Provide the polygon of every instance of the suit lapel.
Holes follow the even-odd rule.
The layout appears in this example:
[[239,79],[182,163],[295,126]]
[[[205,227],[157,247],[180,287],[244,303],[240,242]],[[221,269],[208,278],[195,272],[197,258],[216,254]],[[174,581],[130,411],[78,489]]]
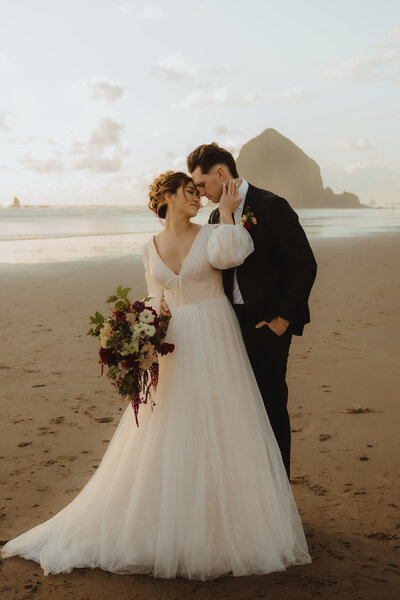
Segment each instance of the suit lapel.
[[[243,205],[243,209],[242,214],[250,211],[256,213],[257,197],[257,188],[249,183],[249,187],[246,195],[244,204]],[[254,241],[254,225],[248,231]]]

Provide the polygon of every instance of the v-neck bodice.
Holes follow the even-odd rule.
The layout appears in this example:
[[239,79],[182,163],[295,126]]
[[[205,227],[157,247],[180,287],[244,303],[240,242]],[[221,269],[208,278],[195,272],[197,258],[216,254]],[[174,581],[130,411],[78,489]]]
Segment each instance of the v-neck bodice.
[[143,258],[145,266],[145,273],[149,295],[153,297],[152,305],[158,311],[160,300],[163,294],[167,303],[170,308],[184,305],[201,303],[224,295],[223,284],[221,270],[242,264],[245,259],[254,249],[253,241],[249,233],[240,225],[216,224],[206,224],[201,226],[181,266],[179,273],[175,273],[164,261],[158,252],[153,236],[143,245]]
[[161,256],[158,251],[157,247],[155,243],[155,237],[153,234],[152,239],[153,245],[156,253],[160,259],[163,264],[167,267],[172,274],[178,277],[180,276],[185,265],[192,251],[192,250],[196,243],[197,239],[202,231],[203,227],[200,227],[191,245],[189,250],[184,259],[181,265],[181,267],[178,273],[177,273],[170,268],[161,257]]

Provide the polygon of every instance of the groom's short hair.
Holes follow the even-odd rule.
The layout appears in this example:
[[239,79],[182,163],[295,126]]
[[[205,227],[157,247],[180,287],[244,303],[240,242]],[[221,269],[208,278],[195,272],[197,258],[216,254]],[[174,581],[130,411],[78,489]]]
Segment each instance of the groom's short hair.
[[223,148],[219,147],[217,143],[213,142],[214,143],[200,145],[187,156],[187,167],[189,172],[192,173],[198,167],[200,167],[203,174],[207,174],[212,167],[216,164],[224,164],[228,167],[231,174],[235,179],[239,177],[235,161],[231,153]]

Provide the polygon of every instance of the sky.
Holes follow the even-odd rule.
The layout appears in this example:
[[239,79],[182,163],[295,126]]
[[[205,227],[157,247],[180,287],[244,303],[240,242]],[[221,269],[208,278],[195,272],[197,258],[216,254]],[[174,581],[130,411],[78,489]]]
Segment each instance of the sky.
[[345,190],[357,194],[365,204],[400,205],[400,2],[396,0],[279,0],[210,0],[206,1],[174,0],[152,3],[140,0],[0,0],[0,205],[8,206],[16,195],[22,204],[74,205],[79,204],[146,205],[148,185],[156,175],[168,169],[185,170],[187,153],[200,144],[216,141],[237,156],[242,145],[271,126],[292,141],[320,165],[324,185],[339,193]]

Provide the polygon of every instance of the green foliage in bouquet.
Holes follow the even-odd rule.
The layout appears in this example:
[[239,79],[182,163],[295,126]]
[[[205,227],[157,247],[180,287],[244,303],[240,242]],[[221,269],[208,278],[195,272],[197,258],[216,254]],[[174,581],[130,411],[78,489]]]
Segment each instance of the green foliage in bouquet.
[[[99,352],[102,375],[104,364],[108,367],[107,377],[111,380],[121,396],[130,398],[135,412],[136,423],[140,404],[146,404],[150,395],[151,389],[155,390],[158,384],[159,364],[158,354],[164,355],[174,350],[174,345],[164,342],[169,324],[170,316],[160,316],[152,306],[147,304],[153,297],[147,296],[142,300],[131,301],[128,295],[131,288],[124,288],[120,285],[117,289],[117,293],[108,297],[106,303],[114,303],[111,316],[106,318],[97,310],[94,316],[90,316],[91,327],[87,334],[95,337],[99,337],[101,345]],[[151,408],[155,404],[151,400]]]

